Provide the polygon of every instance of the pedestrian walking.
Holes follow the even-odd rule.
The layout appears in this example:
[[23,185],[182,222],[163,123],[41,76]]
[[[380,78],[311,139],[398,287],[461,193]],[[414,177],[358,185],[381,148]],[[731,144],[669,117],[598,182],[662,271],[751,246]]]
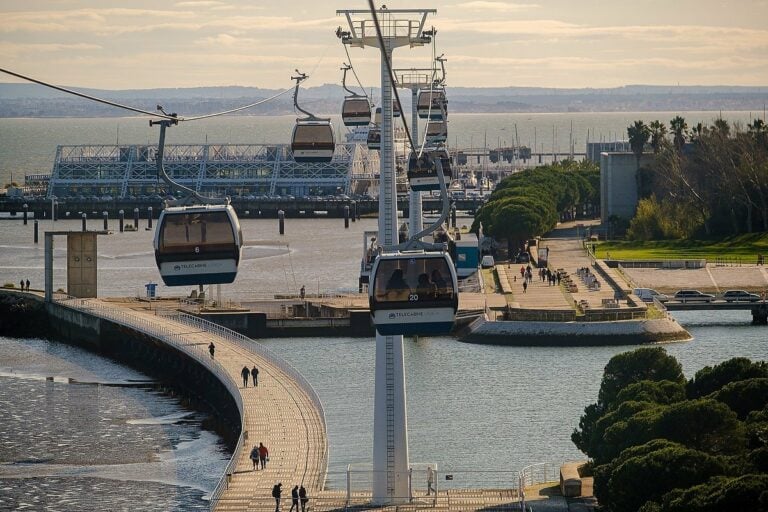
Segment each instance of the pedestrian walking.
[[20,279],[20,290],[23,292],[25,288],[25,282],[23,278],[21,281]]
[[244,366],[242,370],[241,371],[241,375],[243,379],[244,388],[247,388],[248,380],[248,379],[250,375],[250,371],[247,366]]
[[253,471],[257,470],[257,466],[259,461],[259,455],[258,446],[254,445],[250,453],[249,457],[251,460],[253,464]]
[[30,290],[30,282],[28,278],[26,281],[26,291],[29,292]]
[[524,281],[523,284],[524,293],[527,293],[528,282],[526,281]]
[[305,287],[303,284],[302,287],[300,289],[300,298],[302,301],[304,300],[306,295],[305,294]]
[[251,370],[251,374],[253,382],[253,386],[256,387],[258,386],[258,377],[259,371],[255,365],[254,365],[252,369]]
[[299,488],[297,484],[291,491],[292,504],[289,512],[293,512],[295,506],[296,512],[299,512]]
[[282,488],[282,483],[278,483],[273,487],[272,492],[272,496],[274,497],[276,504],[275,512],[279,512],[281,494],[282,492],[281,486]]
[[307,496],[307,492],[303,485],[301,485],[299,489],[299,496],[301,504],[301,512],[306,512],[306,505],[309,500]]
[[435,492],[433,485],[434,485],[434,472],[431,466],[427,466],[427,496],[428,496],[433,492]]
[[215,347],[214,343],[212,341],[208,347],[210,354],[211,359],[214,359]]
[[267,448],[261,443],[259,443],[259,456],[261,465],[261,469],[265,469],[265,465],[268,460],[269,453]]

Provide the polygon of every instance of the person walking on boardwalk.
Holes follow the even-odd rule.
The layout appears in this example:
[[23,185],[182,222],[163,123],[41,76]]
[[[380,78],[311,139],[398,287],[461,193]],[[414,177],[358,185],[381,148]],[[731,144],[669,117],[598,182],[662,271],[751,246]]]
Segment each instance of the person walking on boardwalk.
[[247,366],[244,366],[242,370],[241,369],[241,373],[243,380],[244,388],[247,388],[248,379],[250,375],[250,371]]
[[26,281],[26,291],[29,292],[30,290],[30,282],[28,278]]
[[275,512],[279,512],[281,494],[282,492],[281,486],[282,488],[282,483],[278,483],[273,487],[272,492],[272,496],[274,497],[276,504]]
[[527,293],[528,282],[526,281],[523,282],[523,287],[524,293]]
[[253,468],[254,472],[257,468],[257,465],[259,461],[259,455],[258,446],[254,445],[250,453],[249,457],[251,460],[253,464]]
[[260,461],[261,465],[261,469],[265,469],[265,467],[268,457],[269,453],[267,448],[261,443],[259,443],[259,449],[258,447]]
[[258,386],[258,377],[259,371],[255,365],[254,365],[252,369],[250,370],[253,382],[253,386],[256,387]]
[[307,496],[307,492],[303,485],[301,485],[299,489],[299,496],[301,504],[301,512],[305,512],[306,508],[306,505],[309,500]]
[[23,278],[21,281],[20,279],[20,289],[23,293],[25,289],[25,282]]
[[212,341],[208,347],[210,354],[211,359],[214,359],[215,347],[214,343]]
[[295,506],[297,512],[299,512],[299,490],[298,492],[299,487],[296,485],[291,491],[292,504],[289,512],[293,512]]
[[431,466],[427,466],[427,496],[429,496],[432,492],[436,492],[433,486],[434,484],[434,472]]

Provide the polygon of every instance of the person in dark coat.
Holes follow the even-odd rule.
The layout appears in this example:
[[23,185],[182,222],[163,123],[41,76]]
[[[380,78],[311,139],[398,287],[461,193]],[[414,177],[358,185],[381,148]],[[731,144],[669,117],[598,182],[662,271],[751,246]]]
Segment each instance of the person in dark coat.
[[256,387],[258,386],[258,377],[259,371],[255,365],[254,365],[250,372],[252,377],[253,382],[253,386]]
[[301,512],[305,512],[306,506],[306,504],[309,500],[307,496],[307,492],[303,485],[299,487],[299,496],[301,504]]
[[25,287],[25,282],[22,278],[22,280],[20,280],[20,288],[22,292],[24,291]]
[[242,370],[241,369],[241,373],[243,380],[244,387],[247,388],[248,379],[250,375],[250,371],[247,366],[244,366]]
[[215,346],[213,342],[211,342],[208,348],[209,348],[210,356],[212,360],[214,357],[215,350]]
[[282,483],[278,483],[273,487],[272,491],[272,495],[274,498],[276,503],[276,507],[275,512],[279,512],[281,494],[282,492],[281,486],[282,488]]
[[259,461],[259,455],[258,446],[254,445],[250,453],[249,457],[251,460],[253,464],[253,468],[254,472],[257,468],[257,465]]
[[30,290],[30,282],[27,278],[26,283],[26,291],[29,292]]
[[297,512],[299,512],[299,497],[298,486],[293,486],[295,487],[291,490],[292,504],[289,512],[293,512],[295,506]]

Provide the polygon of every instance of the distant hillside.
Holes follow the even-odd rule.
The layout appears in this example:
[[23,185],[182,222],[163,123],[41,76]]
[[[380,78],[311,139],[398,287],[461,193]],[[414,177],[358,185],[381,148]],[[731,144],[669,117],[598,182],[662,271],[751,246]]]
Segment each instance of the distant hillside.
[[[611,89],[565,89],[518,87],[473,88],[461,87],[448,87],[449,112],[501,113],[506,112],[605,112],[620,111],[763,110],[768,102],[768,87],[708,86],[669,86],[630,85]],[[279,90],[237,86],[223,87],[171,88],[136,90],[102,90],[77,88],[78,91],[152,111],[161,103],[168,112],[178,112],[183,115],[194,115],[230,109],[275,95]],[[125,111],[81,99],[34,84],[0,84],[0,117],[84,117],[125,115]],[[303,105],[317,114],[338,113],[345,92],[339,85],[325,84],[320,86],[303,89],[301,95]],[[294,113],[290,91],[276,100],[243,112],[243,115],[276,115]],[[403,94],[403,101],[407,109],[410,104],[410,94]],[[373,89],[373,95],[378,97],[378,89]]]

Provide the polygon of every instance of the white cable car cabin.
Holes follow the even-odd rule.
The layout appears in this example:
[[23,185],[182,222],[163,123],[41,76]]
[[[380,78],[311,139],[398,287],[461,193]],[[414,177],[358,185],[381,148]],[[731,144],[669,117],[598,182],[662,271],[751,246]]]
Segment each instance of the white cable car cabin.
[[241,255],[242,235],[238,218],[231,205],[197,205],[165,208],[161,213],[155,233],[154,244],[156,262],[163,281],[168,286],[181,286],[231,283],[235,280]]
[[369,129],[367,136],[367,146],[369,150],[379,150],[381,146],[381,128],[377,125],[372,125]]
[[294,160],[297,162],[329,162],[332,160],[335,148],[334,134],[332,126],[329,120],[316,118],[314,119],[298,119],[294,127],[292,135],[291,148]]
[[426,143],[429,145],[434,145],[446,143],[448,134],[447,126],[447,122],[443,120],[444,121],[428,121],[426,128]]
[[440,182],[437,173],[437,166],[434,159],[439,158],[442,167],[445,183],[450,184],[452,176],[450,162],[450,157],[445,149],[425,149],[420,156],[417,151],[410,152],[408,167],[408,177],[410,188],[415,191],[429,191],[440,190]]
[[345,126],[364,126],[369,124],[371,120],[371,110],[367,97],[363,96],[347,96],[344,100],[342,108],[342,119]]
[[371,272],[372,283],[369,287],[369,302],[372,319],[377,331],[383,335],[432,335],[449,333],[453,326],[456,312],[458,308],[458,283],[453,263],[446,252],[404,251],[406,252],[384,253],[377,258]]
[[432,90],[420,91],[417,101],[417,111],[419,118],[440,121],[444,120],[447,115],[447,102],[444,90]]

